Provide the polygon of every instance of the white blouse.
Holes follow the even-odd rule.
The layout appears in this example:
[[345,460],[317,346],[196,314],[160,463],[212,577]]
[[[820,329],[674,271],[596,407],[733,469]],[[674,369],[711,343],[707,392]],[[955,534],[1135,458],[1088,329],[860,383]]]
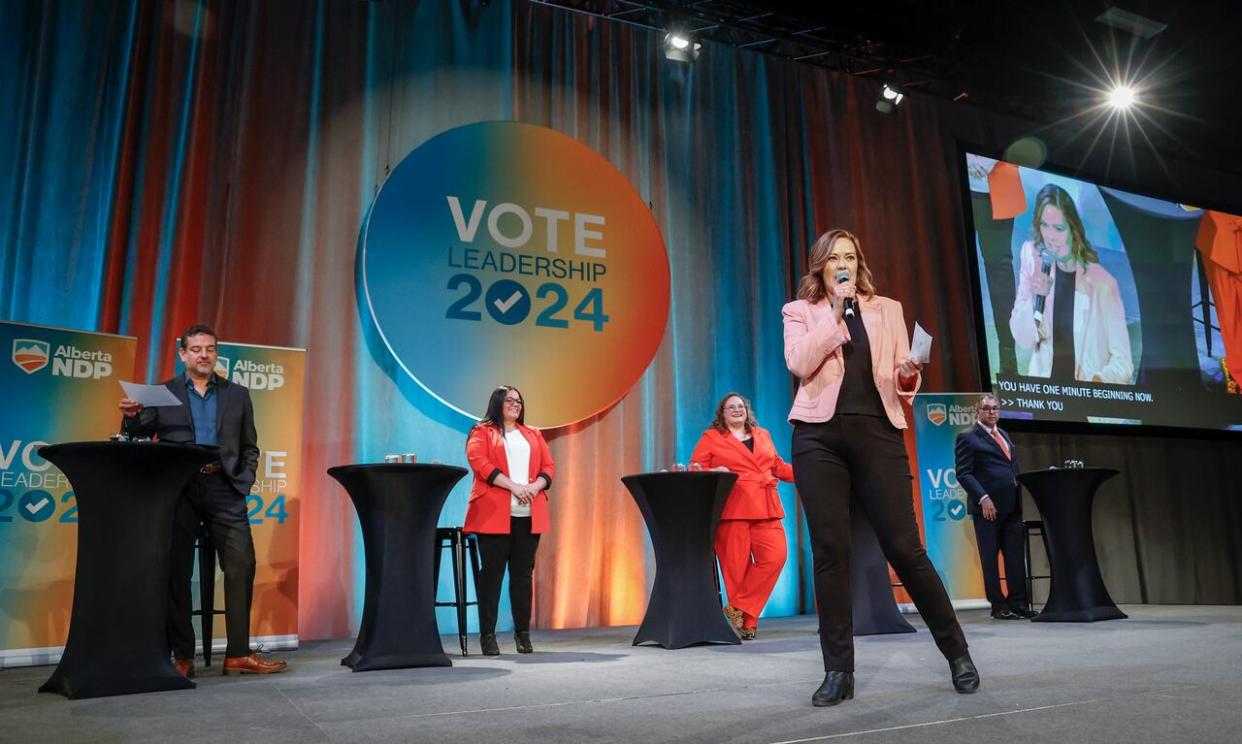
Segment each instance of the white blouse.
[[[519,429],[515,428],[504,435],[504,444],[508,468],[508,478],[518,485],[527,485],[530,481],[529,474],[531,451],[530,445]],[[511,493],[510,513],[512,517],[531,517],[530,503],[523,504]]]

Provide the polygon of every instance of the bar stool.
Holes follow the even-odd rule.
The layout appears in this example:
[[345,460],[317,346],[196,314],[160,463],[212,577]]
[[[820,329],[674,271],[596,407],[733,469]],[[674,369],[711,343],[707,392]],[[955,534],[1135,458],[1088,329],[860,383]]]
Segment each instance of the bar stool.
[[199,589],[200,609],[191,611],[191,616],[198,616],[200,621],[200,636],[202,640],[203,657],[205,666],[210,668],[212,651],[214,615],[224,614],[224,610],[214,608],[216,557],[214,542],[206,525],[200,524],[196,534],[195,548],[197,552],[200,585]]
[[1031,544],[1031,533],[1038,533],[1044,545],[1045,556],[1049,556],[1046,534],[1041,520],[1025,520],[1024,525],[1024,540],[1027,596],[1028,600],[1028,610],[1033,607],[1033,580],[1051,580],[1051,575],[1032,575]]
[[477,588],[480,575],[480,558],[477,537],[473,534],[465,534],[460,526],[436,529],[436,547],[434,561],[434,574],[437,586],[439,581],[442,551],[447,547],[450,551],[454,590],[454,601],[440,601],[437,596],[436,607],[455,607],[461,654],[465,658],[468,654],[467,627],[467,606],[472,605],[478,606],[476,588],[476,600],[468,601],[466,597],[465,568],[466,555],[468,551],[473,579]]

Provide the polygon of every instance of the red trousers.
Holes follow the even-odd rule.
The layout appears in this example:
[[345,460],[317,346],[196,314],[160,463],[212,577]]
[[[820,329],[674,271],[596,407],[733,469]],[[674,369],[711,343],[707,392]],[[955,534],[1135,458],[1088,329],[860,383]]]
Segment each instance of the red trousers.
[[716,536],[715,549],[720,562],[729,604],[743,612],[743,627],[757,627],[757,621],[778,579],[787,557],[786,537],[781,518],[760,520],[720,520]]

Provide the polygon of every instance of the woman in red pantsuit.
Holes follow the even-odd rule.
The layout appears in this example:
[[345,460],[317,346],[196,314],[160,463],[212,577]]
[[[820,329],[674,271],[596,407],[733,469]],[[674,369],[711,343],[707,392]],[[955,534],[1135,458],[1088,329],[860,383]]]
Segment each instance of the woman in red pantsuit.
[[738,478],[723,508],[716,536],[715,549],[721,564],[729,602],[723,610],[745,641],[757,638],[757,621],[779,577],[787,556],[786,537],[782,522],[785,515],[776,487],[778,479],[793,483],[793,468],[779,457],[767,431],[757,426],[748,401],[738,393],[729,393],[718,403],[712,427],[704,432],[692,454],[691,463],[703,468],[737,473]]

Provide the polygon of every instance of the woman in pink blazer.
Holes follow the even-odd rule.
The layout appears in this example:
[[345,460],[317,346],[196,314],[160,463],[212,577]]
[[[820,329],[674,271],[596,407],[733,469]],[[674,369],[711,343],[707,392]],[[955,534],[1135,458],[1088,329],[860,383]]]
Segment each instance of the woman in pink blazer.
[[857,237],[844,230],[832,230],[820,237],[811,249],[808,272],[801,279],[796,300],[783,306],[786,366],[801,380],[789,418],[794,427],[791,452],[797,487],[806,517],[813,553],[815,591],[826,677],[811,699],[814,706],[832,706],[854,696],[854,657],[849,573],[850,507],[861,508],[869,518],[884,553],[910,595],[949,664],[955,690],[965,693],[977,690],[979,678],[947,594],[922,545],[912,505],[911,473],[901,430],[907,426],[901,400],[910,400],[921,384],[920,365],[910,359],[906,328],[900,303],[877,294]]
[[506,566],[510,575],[510,597],[517,653],[531,653],[530,627],[532,604],[532,579],[536,552],[541,534],[550,528],[547,491],[552,481],[554,465],[547,443],[539,431],[524,425],[524,401],[519,391],[511,386],[500,386],[492,393],[484,418],[470,430],[466,446],[467,458],[474,477],[464,528],[464,532],[477,534],[482,563],[477,589],[480,626],[480,645],[484,655],[500,654],[495,632],[500,594]]
[[703,433],[691,456],[691,463],[705,469],[737,473],[738,478],[723,508],[716,535],[715,550],[720,561],[729,602],[723,610],[744,641],[757,638],[757,621],[779,577],[787,556],[786,536],[782,522],[785,515],[776,487],[778,479],[793,482],[793,470],[777,453],[769,433],[758,426],[748,401],[738,393],[729,393],[718,403],[711,427]]
[[[1050,183],[1036,195],[1031,239],[1022,245],[1018,287],[1009,325],[1017,347],[1031,352],[1025,376],[1121,384],[1133,383],[1134,365],[1124,306],[1116,279],[1100,264],[1098,254],[1087,238],[1078,210],[1068,192]],[[1035,305],[1038,296],[1046,297],[1040,319],[1036,320]],[[1055,271],[1043,272],[1045,252]]]

